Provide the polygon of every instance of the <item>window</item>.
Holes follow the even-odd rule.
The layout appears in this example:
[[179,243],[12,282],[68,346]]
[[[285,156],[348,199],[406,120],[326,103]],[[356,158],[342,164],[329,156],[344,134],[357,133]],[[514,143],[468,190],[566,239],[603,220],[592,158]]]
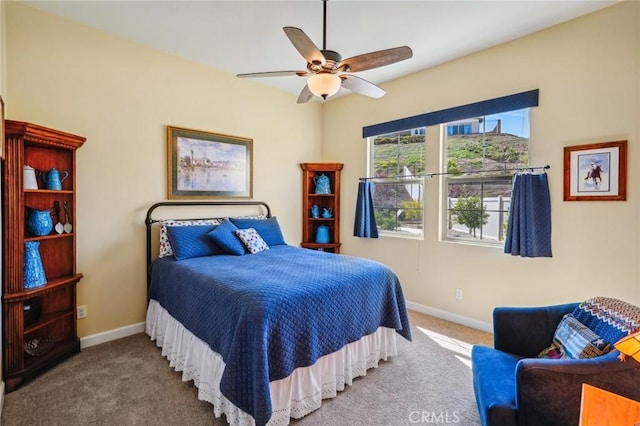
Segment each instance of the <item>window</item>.
[[368,137],[370,157],[369,166],[369,177],[374,178],[375,187],[373,203],[378,230],[380,234],[418,237],[422,236],[423,222],[423,178],[417,176],[425,174],[425,128],[418,128],[404,131]]
[[[421,167],[407,160],[408,146],[413,144],[411,137],[423,136],[423,150],[429,126],[438,125],[441,130],[441,158],[443,162],[441,222],[443,226],[440,239],[455,241],[471,241],[501,245],[506,226],[510,200],[511,180],[514,169],[528,168],[529,128],[529,108],[539,106],[539,89],[527,91],[375,124],[363,127],[363,136],[369,143],[369,177],[396,176],[376,179],[374,202],[379,231],[397,234],[421,234],[422,216],[418,220],[412,216],[423,209],[423,181],[418,175],[435,175],[424,170],[424,153]],[[413,188],[420,198],[413,199]]]
[[442,150],[447,174],[443,175],[446,199],[443,206],[443,213],[447,219],[442,221],[446,228],[442,232],[444,239],[456,241],[470,241],[494,244],[502,244],[506,230],[510,200],[513,170],[528,167],[529,139],[529,108],[454,121],[444,124]]

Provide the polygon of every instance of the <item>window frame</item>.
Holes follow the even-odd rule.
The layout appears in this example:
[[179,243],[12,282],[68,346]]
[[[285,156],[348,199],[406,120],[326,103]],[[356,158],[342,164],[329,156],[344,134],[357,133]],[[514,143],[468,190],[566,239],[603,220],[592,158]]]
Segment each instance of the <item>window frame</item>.
[[[448,153],[447,138],[454,135],[448,135],[448,124],[452,122],[440,123],[440,157],[441,161],[440,192],[441,196],[439,202],[440,225],[438,233],[440,241],[445,242],[500,248],[504,247],[505,238],[500,239],[501,232],[498,230],[496,241],[491,239],[459,238],[449,236],[449,216],[451,207],[449,207],[449,183],[478,183],[482,185],[488,181],[498,181],[504,179],[509,179],[512,186],[516,170],[529,167],[530,163],[531,141],[530,132],[527,138],[527,164],[515,167],[513,169],[507,168],[503,171],[496,169],[483,172],[484,168],[476,173],[463,171],[461,176],[448,173]],[[527,109],[529,128],[530,130],[531,106],[517,109],[482,115],[485,122],[487,117]],[[503,211],[499,210],[495,211],[503,218],[498,218],[498,223],[508,224],[510,208],[510,198],[509,201],[509,208]],[[453,121],[454,123],[478,117],[469,117]],[[483,210],[486,203],[482,202]]]
[[[440,201],[440,210],[442,226],[440,228],[440,241],[464,244],[468,244],[502,248],[504,245],[504,235],[502,240],[459,238],[448,236],[449,214],[450,209],[449,204],[448,183],[480,183],[481,185],[489,181],[496,181],[508,179],[512,182],[514,173],[504,173],[502,174],[489,175],[474,177],[448,177],[448,175],[441,176],[442,192],[441,190],[442,197]],[[499,224],[507,225],[510,209],[504,210],[488,210],[503,216],[497,220]],[[511,200],[509,198],[509,205]],[[482,234],[482,227],[480,231]]]
[[[376,224],[379,236],[398,238],[413,239],[424,240],[425,216],[425,184],[424,173],[418,176],[408,177],[404,177],[397,175],[386,177],[376,177],[371,175],[375,172],[373,169],[375,163],[374,152],[374,142],[375,138],[396,133],[401,133],[402,131],[379,134],[366,137],[367,149],[367,178],[371,180],[377,188],[380,185],[396,185],[417,184],[422,186],[420,197],[422,205],[422,209],[421,224],[419,228],[419,233],[402,232],[382,229]],[[426,167],[426,157],[427,153],[426,140],[426,126],[403,130],[409,132],[420,129],[424,130],[418,135],[425,136],[423,144],[424,163],[422,167]],[[374,211],[375,209],[375,200],[374,198]]]
[[[417,239],[424,240],[425,214],[425,204],[424,200],[425,196],[425,182],[424,177],[401,178],[371,178],[371,180],[376,186],[381,185],[396,185],[417,184],[422,185],[422,192],[421,196],[422,202],[422,212],[421,225],[418,232],[414,233],[408,232],[404,232],[393,230],[387,230],[377,227],[379,235],[400,238]],[[396,210],[400,210],[400,207],[396,206]]]
[[[439,241],[450,241],[462,244],[477,244],[496,247],[504,246],[504,243],[495,244],[479,243],[469,240],[456,240],[443,239],[443,230],[446,226],[446,220],[443,220],[443,208],[447,203],[443,201],[447,196],[446,178],[447,172],[447,164],[442,162],[446,155],[442,142],[446,132],[442,129],[447,123],[467,119],[471,117],[488,116],[523,109],[529,109],[529,129],[531,129],[530,121],[532,108],[539,106],[539,89],[533,89],[522,92],[442,109],[407,117],[365,126],[362,129],[362,138],[367,141],[367,171],[368,179],[373,179],[370,175],[373,162],[371,149],[373,145],[370,139],[383,135],[401,132],[409,129],[428,128],[436,126],[440,128],[439,136],[441,142],[439,146],[440,173],[431,173],[423,172],[422,177],[428,177],[439,176],[439,196],[433,198],[440,204],[437,208],[438,214],[438,228],[437,232]],[[427,195],[425,181],[423,181],[423,191],[422,195],[423,213],[422,237],[424,240],[427,206]],[[510,175],[512,180],[514,171],[529,167],[531,138],[528,134],[529,142],[527,148],[527,166],[510,169],[505,170],[514,170]],[[427,164],[427,154],[429,150],[427,144],[429,138],[425,136],[425,170]]]

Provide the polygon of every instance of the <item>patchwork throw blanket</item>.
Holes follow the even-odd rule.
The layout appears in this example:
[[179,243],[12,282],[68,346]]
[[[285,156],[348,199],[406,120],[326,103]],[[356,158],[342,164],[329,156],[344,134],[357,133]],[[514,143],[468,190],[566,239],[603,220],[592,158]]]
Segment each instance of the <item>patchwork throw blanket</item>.
[[381,263],[351,256],[339,255],[281,245],[259,253],[241,256],[219,255],[176,261],[171,256],[156,260],[151,267],[150,296],[188,329],[221,355],[226,365],[220,385],[222,393],[234,404],[252,416],[258,425],[264,425],[272,415],[268,383],[289,376],[295,368],[312,365],[321,357],[376,331],[381,326],[393,329],[411,341],[410,327],[403,294],[398,278],[393,271]]

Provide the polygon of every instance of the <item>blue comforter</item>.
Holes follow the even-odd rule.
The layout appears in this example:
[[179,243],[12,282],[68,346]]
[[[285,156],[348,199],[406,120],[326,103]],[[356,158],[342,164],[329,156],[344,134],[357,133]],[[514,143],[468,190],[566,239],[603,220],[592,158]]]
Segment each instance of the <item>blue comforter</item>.
[[406,339],[411,340],[410,328],[403,293],[398,279],[392,270],[380,263],[362,258],[321,252],[280,244],[260,253],[241,256],[219,255],[176,261],[171,257],[157,259],[151,266],[150,296],[189,330],[221,355],[226,365],[220,385],[221,392],[234,404],[254,417],[257,425],[264,425],[272,415],[268,383],[289,376],[295,368],[312,365],[321,357],[336,351],[383,326],[394,329]]

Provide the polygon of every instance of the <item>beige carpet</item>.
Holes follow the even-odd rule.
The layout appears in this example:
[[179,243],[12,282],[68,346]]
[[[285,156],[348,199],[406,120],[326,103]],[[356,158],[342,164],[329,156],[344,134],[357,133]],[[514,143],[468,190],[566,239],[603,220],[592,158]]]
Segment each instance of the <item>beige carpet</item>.
[[[211,405],[197,400],[196,390],[191,382],[182,383],[180,375],[172,370],[154,343],[143,333],[88,348],[12,393],[5,395],[1,422],[2,426],[101,425],[226,425],[224,419],[214,419]],[[398,425],[450,423],[471,426],[479,424],[472,388],[469,355],[470,345],[476,343],[492,345],[492,335],[411,311],[413,343],[398,337],[399,355],[369,371],[366,377],[358,379],[336,398],[324,400],[322,408],[291,424],[300,425]]]

